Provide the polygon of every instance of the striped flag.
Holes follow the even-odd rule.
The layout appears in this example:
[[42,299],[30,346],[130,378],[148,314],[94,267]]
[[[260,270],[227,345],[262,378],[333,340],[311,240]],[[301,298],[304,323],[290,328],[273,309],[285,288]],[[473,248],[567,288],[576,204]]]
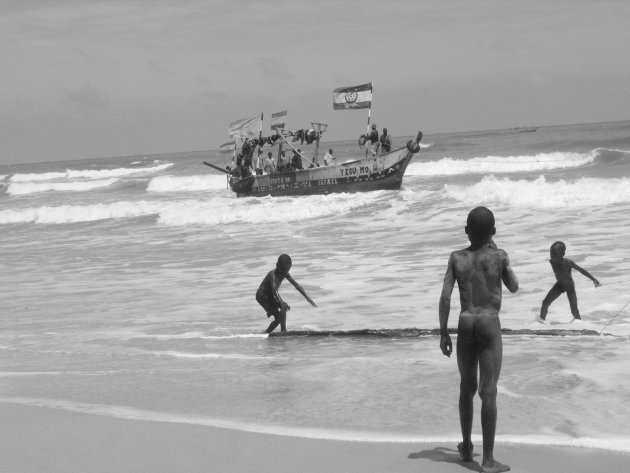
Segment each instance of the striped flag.
[[271,128],[272,130],[281,129],[285,127],[286,122],[287,110],[282,110],[284,111],[273,113],[272,112],[271,119]]
[[258,114],[258,115],[248,118],[237,120],[229,124],[228,132],[231,138],[236,138],[254,137],[258,136],[262,120],[262,114]]
[[236,143],[235,141],[231,141],[220,145],[219,150],[220,153],[228,153],[232,152],[235,148]]
[[372,83],[369,83],[361,85],[334,89],[333,94],[333,108],[336,110],[340,109],[344,110],[351,109],[355,109],[370,108],[372,99]]

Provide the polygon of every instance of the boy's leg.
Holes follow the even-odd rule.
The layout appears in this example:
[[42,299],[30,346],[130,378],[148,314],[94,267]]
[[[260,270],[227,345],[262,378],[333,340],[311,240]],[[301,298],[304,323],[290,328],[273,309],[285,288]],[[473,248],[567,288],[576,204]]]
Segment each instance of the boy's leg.
[[495,438],[497,415],[496,397],[497,393],[497,386],[502,364],[502,340],[500,323],[498,315],[494,316],[481,316],[476,328],[476,337],[480,346],[479,365],[480,378],[479,383],[479,393],[482,401],[481,416],[483,444],[482,472],[493,472],[508,471],[509,467],[498,462],[494,459],[493,452]]
[[276,315],[274,315],[274,320],[269,326],[266,330],[266,333],[271,333],[280,323],[278,319],[279,317]]
[[570,287],[567,287],[566,293],[568,298],[572,315],[576,319],[581,319],[578,307],[576,291],[574,286]]
[[477,352],[474,341],[473,336],[474,321],[472,316],[460,316],[458,325],[457,348],[457,355],[458,367],[460,375],[460,387],[459,408],[460,424],[462,435],[462,442],[457,446],[462,460],[467,462],[472,460],[473,445],[471,439],[473,416],[473,406],[474,396],[477,390],[477,371],[478,363]]
[[543,301],[540,311],[540,319],[545,320],[547,315],[548,309],[552,302],[556,299],[561,295],[563,291],[559,284],[557,282],[549,291]]
[[285,332],[287,331],[286,326],[286,309],[280,307],[279,312],[279,323],[281,327],[281,332]]

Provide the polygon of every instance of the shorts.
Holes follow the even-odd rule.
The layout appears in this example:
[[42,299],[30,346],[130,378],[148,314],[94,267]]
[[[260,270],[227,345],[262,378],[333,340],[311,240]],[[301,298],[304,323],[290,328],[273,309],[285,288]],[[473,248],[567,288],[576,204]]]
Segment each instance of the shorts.
[[279,316],[281,307],[276,301],[271,298],[265,293],[259,290],[256,294],[256,300],[263,308],[266,311],[267,317],[274,316]]

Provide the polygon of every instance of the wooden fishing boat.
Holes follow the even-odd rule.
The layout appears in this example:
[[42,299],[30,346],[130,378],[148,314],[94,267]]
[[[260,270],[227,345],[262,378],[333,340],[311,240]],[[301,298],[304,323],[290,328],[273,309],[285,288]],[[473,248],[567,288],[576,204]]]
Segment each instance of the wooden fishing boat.
[[369,156],[321,167],[314,167],[298,170],[294,170],[263,175],[252,175],[244,178],[233,176],[227,171],[210,163],[205,164],[221,171],[229,174],[229,185],[238,197],[263,196],[283,196],[324,194],[346,192],[351,193],[378,190],[385,190],[400,189],[405,171],[414,154],[420,150],[419,142],[422,137],[422,133],[418,132],[417,136],[403,147],[382,155]]

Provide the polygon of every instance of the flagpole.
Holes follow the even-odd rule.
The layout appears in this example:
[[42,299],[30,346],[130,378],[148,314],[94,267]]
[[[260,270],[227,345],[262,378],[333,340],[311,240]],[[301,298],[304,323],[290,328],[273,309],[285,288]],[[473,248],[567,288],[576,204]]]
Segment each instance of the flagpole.
[[[373,82],[370,82],[371,90],[371,94],[370,105],[368,108],[367,127],[366,134],[369,138],[370,129],[371,109],[371,105],[373,97]],[[366,158],[368,155],[368,146],[366,146]]]

